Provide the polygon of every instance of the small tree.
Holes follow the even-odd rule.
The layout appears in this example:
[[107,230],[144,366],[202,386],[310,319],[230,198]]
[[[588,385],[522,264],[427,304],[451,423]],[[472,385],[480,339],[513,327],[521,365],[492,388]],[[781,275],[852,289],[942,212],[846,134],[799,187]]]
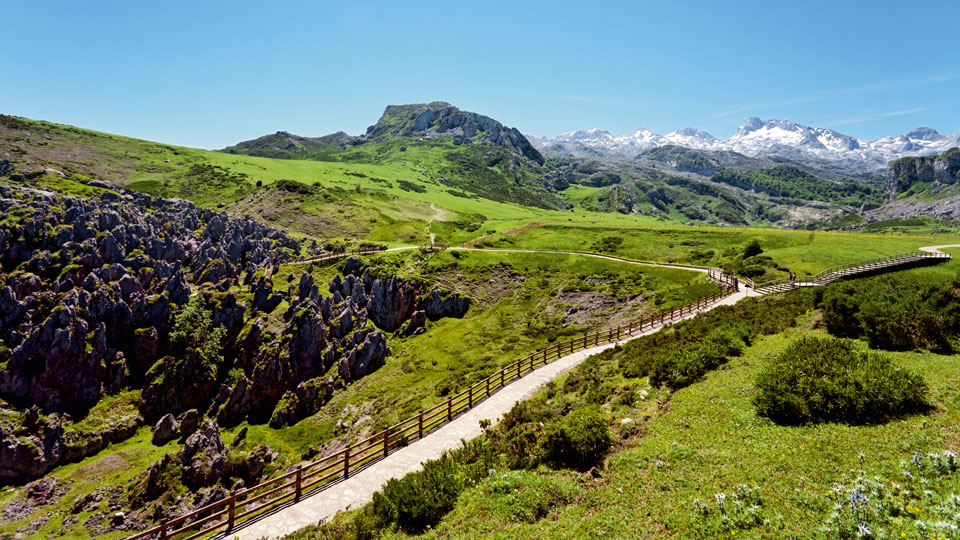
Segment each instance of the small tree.
[[205,364],[222,362],[221,347],[222,341],[226,334],[224,326],[214,326],[212,322],[212,312],[204,306],[201,299],[194,297],[188,303],[182,311],[175,316],[173,329],[170,334],[171,341],[175,346],[182,347],[188,354],[191,350]]

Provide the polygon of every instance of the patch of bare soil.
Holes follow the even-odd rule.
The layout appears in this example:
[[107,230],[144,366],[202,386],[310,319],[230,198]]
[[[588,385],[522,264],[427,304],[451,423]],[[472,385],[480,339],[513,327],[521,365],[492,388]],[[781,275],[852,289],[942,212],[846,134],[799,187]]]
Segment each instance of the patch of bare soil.
[[645,297],[638,295],[624,299],[619,299],[612,295],[607,295],[590,292],[575,292],[565,292],[557,297],[557,305],[565,310],[565,323],[590,326],[591,328],[604,329],[615,328],[619,326],[625,326],[636,321],[649,313]]
[[479,305],[483,307],[492,306],[516,290],[526,281],[527,277],[504,268],[496,267],[489,274],[482,276],[469,276],[459,272],[452,272],[440,274],[434,277],[437,285],[441,287],[470,298]]

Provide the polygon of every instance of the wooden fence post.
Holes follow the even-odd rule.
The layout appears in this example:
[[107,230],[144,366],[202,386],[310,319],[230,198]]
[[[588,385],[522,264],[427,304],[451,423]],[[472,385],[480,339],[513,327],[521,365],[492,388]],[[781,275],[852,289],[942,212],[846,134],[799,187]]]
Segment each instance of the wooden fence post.
[[505,386],[505,368],[501,368],[500,373],[500,386],[501,388]]
[[168,538],[167,533],[167,521],[169,520],[163,519],[160,523],[160,537],[159,535],[160,540],[165,540]]
[[418,438],[422,439],[423,437],[423,410],[419,410],[418,421]]
[[534,369],[534,358],[532,354],[530,357],[530,370],[533,371]]
[[450,396],[449,398],[448,396],[447,407],[447,420],[451,422],[452,416],[452,396]]
[[521,364],[518,360],[517,365],[517,379],[520,379],[521,377]]
[[490,395],[490,377],[485,378],[485,394],[488,398]]
[[546,347],[543,352],[543,362],[545,366],[547,363],[547,358],[548,354],[547,353],[548,349]]
[[350,448],[348,445],[344,451],[344,470],[343,475],[344,479],[350,478],[349,477],[350,451]]
[[390,430],[388,428],[384,430],[383,445],[383,456],[385,457],[388,455]]
[[296,469],[295,490],[295,494],[294,501],[299,501],[301,496],[302,486],[302,465],[298,463]]
[[227,526],[226,530],[228,531],[233,529],[235,522],[235,511],[236,495],[235,493],[231,493],[228,504],[228,517]]
[[468,408],[471,409],[473,408],[473,385],[468,386]]

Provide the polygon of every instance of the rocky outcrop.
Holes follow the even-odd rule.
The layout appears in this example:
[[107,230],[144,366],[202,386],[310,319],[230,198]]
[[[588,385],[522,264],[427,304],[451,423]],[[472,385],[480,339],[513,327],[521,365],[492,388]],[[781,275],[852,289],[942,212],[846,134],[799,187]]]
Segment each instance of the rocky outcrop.
[[415,315],[419,311],[424,311],[427,318],[434,320],[446,317],[461,317],[465,315],[471,303],[470,299],[453,293],[442,293],[436,289],[424,294],[425,285],[418,281],[407,280],[396,276],[376,277],[366,268],[360,259],[350,257],[343,268],[344,279],[335,278],[330,285],[330,292],[343,298],[350,297],[357,303],[364,302],[367,313],[371,321],[384,331],[393,332],[399,329],[403,323]]
[[954,148],[936,156],[908,157],[889,162],[885,174],[885,183],[887,199],[892,201],[899,194],[906,192],[914,185],[920,183],[928,183],[932,189],[956,183],[960,178],[960,148]]
[[181,463],[184,483],[193,488],[210,486],[220,480],[224,473],[226,465],[227,450],[221,438],[219,429],[215,422],[208,421],[195,432],[186,439],[183,449],[178,452],[177,456]]
[[443,294],[439,291],[433,290],[423,298],[421,304],[427,317],[431,320],[436,320],[449,317],[457,318],[461,318],[466,314],[469,309],[471,302],[470,298],[464,297],[454,293]]
[[[299,251],[299,244],[287,235],[246,218],[232,219],[184,201],[159,199],[120,189],[103,192],[99,198],[76,198],[24,188],[0,187],[0,214],[17,213],[18,219],[0,224],[0,264],[7,275],[0,287],[0,340],[11,349],[8,363],[0,372],[0,397],[16,404],[38,403],[46,412],[64,411],[78,417],[99,400],[103,389],[115,390],[142,380],[168,342],[172,316],[191,298],[191,283],[217,282],[238,277],[241,268],[276,262],[286,257],[283,248]],[[243,322],[244,308],[233,298],[222,298],[214,311],[218,323],[236,334]],[[262,308],[278,303],[274,295],[266,294]]]

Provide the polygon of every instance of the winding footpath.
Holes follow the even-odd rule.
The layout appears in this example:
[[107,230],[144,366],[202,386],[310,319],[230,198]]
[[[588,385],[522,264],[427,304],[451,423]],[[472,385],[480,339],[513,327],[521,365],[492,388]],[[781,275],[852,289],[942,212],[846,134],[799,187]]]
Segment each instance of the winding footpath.
[[[363,506],[389,479],[398,478],[420,469],[425,461],[439,458],[444,452],[458,448],[463,442],[481,435],[480,421],[485,419],[495,423],[517,403],[531,397],[548,383],[581,363],[587,358],[604,350],[637,338],[657,332],[667,325],[659,325],[620,341],[585,349],[558,359],[515,381],[479,403],[475,407],[421,439],[354,473],[347,479],[306,497],[298,503],[282,505],[254,520],[240,524],[231,532],[218,534],[215,538],[236,538],[240,540],[259,540],[263,538],[278,538],[305,527],[329,520],[337,513]],[[450,249],[492,252],[553,253],[588,256],[646,266],[672,267],[705,272],[707,268],[672,264],[635,261],[618,257],[572,251],[559,251],[512,249],[461,248]],[[747,297],[759,295],[740,281],[739,291],[731,294],[716,303],[678,319],[688,319],[722,305],[732,305]],[[942,253],[939,249],[956,247],[960,245],[923,246],[920,250],[929,253]],[[417,248],[405,247],[388,250],[395,251]]]

